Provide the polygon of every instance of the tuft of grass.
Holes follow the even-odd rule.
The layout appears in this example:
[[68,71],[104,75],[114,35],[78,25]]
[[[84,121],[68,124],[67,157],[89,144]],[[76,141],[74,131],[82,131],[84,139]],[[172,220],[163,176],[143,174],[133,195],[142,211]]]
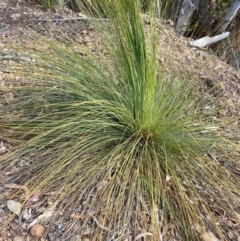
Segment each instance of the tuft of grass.
[[[109,240],[113,237],[123,240],[142,234],[147,235],[152,240],[160,240],[164,232],[162,223],[170,223],[180,240],[201,240],[201,233],[210,230],[223,240],[228,240],[228,236],[217,222],[217,215],[214,210],[225,210],[229,216],[233,217],[239,207],[239,177],[228,171],[211,157],[213,153],[222,158],[227,151],[230,161],[234,161],[232,152],[239,156],[239,148],[223,138],[219,131],[211,131],[221,124],[214,118],[213,114],[206,111],[202,102],[197,93],[196,83],[179,78],[166,76],[162,67],[157,64],[157,36],[153,18],[147,35],[140,12],[140,2],[131,0],[112,0],[110,5],[103,0],[101,6],[109,20],[109,41],[111,58],[105,61],[87,53],[79,54],[61,42],[48,39],[39,36],[28,41],[23,53],[35,59],[35,65],[21,66],[16,71],[25,81],[24,85],[10,90],[14,98],[7,103],[2,100],[1,121],[0,130],[4,137],[16,141],[17,147],[9,153],[0,157],[0,166],[3,178],[7,177],[9,182],[27,185],[32,194],[39,190],[43,193],[52,192],[60,209],[66,218],[81,207],[82,218],[79,222],[79,232],[90,225],[94,235],[98,234],[98,240]],[[9,165],[17,167],[13,172],[9,172]]]
[[55,5],[56,7],[57,1],[58,0],[42,0],[42,2],[41,2],[44,7],[50,9],[50,10],[54,8]]

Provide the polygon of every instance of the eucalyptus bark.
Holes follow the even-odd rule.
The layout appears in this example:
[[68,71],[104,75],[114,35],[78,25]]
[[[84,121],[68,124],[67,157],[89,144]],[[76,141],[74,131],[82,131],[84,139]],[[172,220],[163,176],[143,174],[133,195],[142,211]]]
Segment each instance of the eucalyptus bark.
[[179,13],[179,14],[176,26],[176,30],[180,35],[184,35],[190,23],[192,15],[198,6],[199,2],[199,0],[184,0],[182,3]]

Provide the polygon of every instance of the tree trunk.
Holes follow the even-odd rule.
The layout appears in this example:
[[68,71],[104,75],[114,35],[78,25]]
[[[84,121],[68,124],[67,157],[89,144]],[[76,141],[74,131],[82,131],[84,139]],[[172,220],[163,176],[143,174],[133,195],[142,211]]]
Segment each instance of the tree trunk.
[[178,18],[178,20],[176,26],[176,31],[181,35],[183,35],[187,29],[189,25],[193,12],[195,11],[198,6],[199,2],[199,0],[184,0],[182,3]]
[[234,0],[229,8],[226,13],[223,19],[224,22],[223,23],[220,29],[220,32],[224,32],[225,30],[231,22],[232,20],[235,16],[240,8],[240,0]]

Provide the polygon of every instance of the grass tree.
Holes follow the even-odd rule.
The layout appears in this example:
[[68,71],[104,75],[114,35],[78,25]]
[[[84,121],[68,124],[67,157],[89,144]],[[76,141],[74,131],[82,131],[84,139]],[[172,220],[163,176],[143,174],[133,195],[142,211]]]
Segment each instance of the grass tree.
[[[198,94],[197,84],[176,76],[166,76],[162,67],[157,60],[157,32],[153,18],[150,26],[146,32],[140,10],[139,1],[127,0],[112,0],[109,6],[108,1],[101,0],[101,6],[109,20],[107,24],[109,52],[110,54],[105,61],[89,54],[80,54],[61,42],[40,37],[28,40],[23,53],[35,59],[34,65],[20,66],[15,70],[24,81],[24,85],[11,88],[12,99],[6,102],[2,99],[0,130],[4,138],[16,143],[14,150],[0,157],[1,181],[26,185],[33,194],[39,190],[42,194],[51,191],[55,198],[58,210],[62,210],[65,217],[78,210],[83,215],[80,221],[81,229],[90,224],[94,234],[98,233],[98,240],[108,240],[115,235],[118,240],[125,240],[131,236],[136,238],[138,234],[147,235],[150,240],[162,240],[163,223],[170,223],[183,240],[201,240],[201,234],[210,230],[223,240],[228,240],[228,236],[223,231],[221,225],[217,225],[217,213],[212,210],[226,210],[228,216],[234,216],[239,204],[239,178],[225,169],[212,157],[215,152],[221,159],[227,151],[231,162],[235,154],[239,156],[239,148],[221,136],[220,131],[210,131],[221,123],[205,107]],[[14,170],[9,171],[9,166],[14,166]]]

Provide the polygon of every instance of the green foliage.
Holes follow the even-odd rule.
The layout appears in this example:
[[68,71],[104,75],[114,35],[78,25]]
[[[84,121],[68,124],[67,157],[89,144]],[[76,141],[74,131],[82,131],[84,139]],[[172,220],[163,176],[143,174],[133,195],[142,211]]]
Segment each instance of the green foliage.
[[49,9],[51,9],[57,4],[57,0],[42,0],[42,2],[43,6]]
[[[213,200],[216,206],[229,211],[229,215],[234,215],[235,207],[230,202],[239,205],[239,177],[235,176],[227,171],[207,154],[216,153],[220,156],[226,152],[239,154],[239,150],[231,143],[219,137],[219,133],[210,131],[214,127],[220,125],[212,115],[206,111],[197,94],[196,83],[176,77],[165,75],[162,66],[158,66],[157,55],[157,36],[153,17],[150,29],[146,30],[140,12],[140,2],[131,0],[112,0],[110,5],[107,1],[97,1],[110,21],[108,38],[110,58],[102,61],[83,50],[79,54],[61,42],[46,39],[38,36],[27,42],[24,52],[35,58],[36,62],[34,66],[20,66],[16,73],[25,79],[25,85],[11,90],[14,94],[10,104],[3,101],[0,113],[3,117],[0,129],[4,137],[18,141],[18,146],[10,153],[0,158],[0,170],[6,175],[10,164],[18,167],[11,176],[7,176],[8,181],[27,185],[32,193],[41,190],[41,194],[52,191],[66,218],[82,204],[85,211],[81,227],[87,227],[90,223],[98,236],[98,240],[109,240],[116,232],[120,241],[129,237],[129,232],[133,236],[146,231],[152,233],[151,240],[158,240],[163,222],[173,223],[176,232],[180,233],[183,240],[201,240],[201,233],[210,227],[222,240],[227,240],[227,236],[216,223],[216,217],[208,204]],[[30,164],[21,166],[18,161],[25,159]],[[90,221],[98,219],[105,228]]]
[[52,10],[55,6],[59,5],[61,6],[65,5],[72,8],[73,9],[77,9],[77,4],[76,6],[75,0],[32,0],[33,4],[34,2],[40,4],[46,8],[49,8],[47,9]]
[[[177,10],[178,9],[180,5],[180,1],[172,0],[141,0],[140,3],[140,5],[142,12],[147,13],[152,11],[152,7],[157,5],[159,4],[160,11],[161,13],[161,17],[166,19],[171,17],[172,19],[175,18],[176,18]],[[155,14],[157,14],[157,11],[155,11]]]
[[154,1],[148,0],[141,0],[141,7],[143,11],[143,12],[147,12],[149,10],[151,3],[152,2]]
[[230,8],[230,6],[233,1],[231,0],[219,0],[221,1],[217,1],[217,5],[219,8],[221,12],[224,12],[229,6]]

